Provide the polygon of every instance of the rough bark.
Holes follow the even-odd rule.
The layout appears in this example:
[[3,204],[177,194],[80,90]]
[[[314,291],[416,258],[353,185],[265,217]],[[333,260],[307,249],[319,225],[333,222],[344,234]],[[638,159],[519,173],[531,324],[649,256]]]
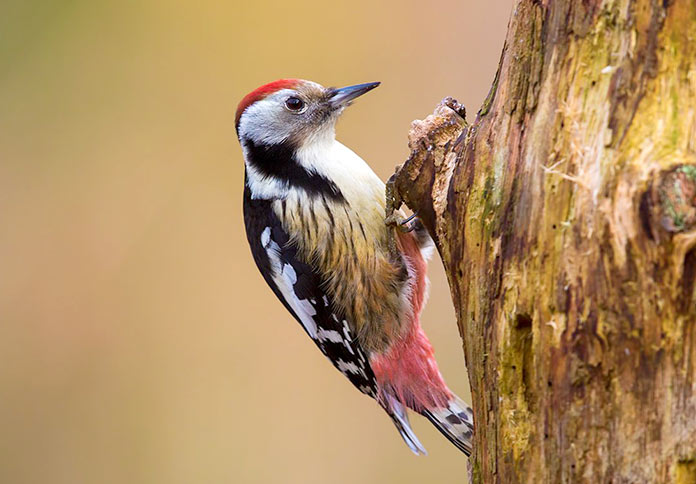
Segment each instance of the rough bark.
[[466,122],[463,108],[448,98],[424,121],[415,121],[410,136],[411,156],[391,180],[395,206],[402,201],[418,213],[433,236],[447,272],[465,352],[476,422],[475,451],[472,460],[474,482],[531,482],[696,483],[696,96],[696,2],[692,0],[517,0],[496,77],[488,97],[471,125]]

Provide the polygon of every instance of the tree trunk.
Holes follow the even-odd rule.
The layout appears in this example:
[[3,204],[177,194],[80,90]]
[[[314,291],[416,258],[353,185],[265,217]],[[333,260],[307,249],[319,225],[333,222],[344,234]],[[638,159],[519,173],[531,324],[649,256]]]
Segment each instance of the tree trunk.
[[462,106],[447,98],[426,121],[414,122],[410,137],[411,156],[390,181],[395,206],[403,201],[419,215],[435,240],[446,269],[463,342],[473,399],[476,426],[473,477],[475,482],[696,483],[696,172],[696,0],[516,0],[496,79],[473,124],[466,123]]

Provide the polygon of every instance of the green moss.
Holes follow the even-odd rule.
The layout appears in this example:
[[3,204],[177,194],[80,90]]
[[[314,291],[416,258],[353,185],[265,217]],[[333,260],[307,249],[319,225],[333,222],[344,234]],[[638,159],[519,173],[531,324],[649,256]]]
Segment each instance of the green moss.
[[485,116],[489,112],[497,91],[499,79],[500,71],[500,65],[496,72],[495,77],[493,83],[483,104],[481,108],[478,113],[478,116],[481,117]]
[[509,334],[506,340],[508,344],[502,354],[502,363],[500,369],[499,387],[501,396],[499,410],[504,448],[510,452],[513,459],[517,460],[523,458],[528,449],[529,440],[532,433],[531,410],[532,402],[530,398],[532,393],[528,387],[532,384],[533,359],[532,350],[532,319],[526,315],[518,315],[508,321]]
[[663,204],[664,213],[669,217],[673,224],[676,229],[681,230],[685,229],[685,220],[683,214],[677,212],[670,198],[663,192],[662,192],[661,196]]
[[670,138],[670,143],[673,148],[677,147],[679,139],[679,128],[680,124],[679,113],[680,113],[679,106],[679,95],[676,89],[673,87],[670,92],[672,105],[671,127]]
[[481,226],[485,236],[485,240],[490,240],[490,238],[494,224],[492,223],[499,214],[496,211],[497,206],[494,200],[496,197],[494,195],[496,188],[494,178],[493,176],[488,176],[485,180],[481,198],[482,211],[481,212]]
[[672,230],[681,231],[694,224],[693,203],[691,199],[693,191],[693,186],[696,181],[696,165],[683,164],[678,166],[664,176],[659,192],[661,206],[664,216],[670,220],[672,226],[667,229]]
[[683,173],[690,179],[694,181],[696,181],[696,166],[694,165],[683,165],[677,170],[682,173]]
[[472,482],[477,484],[482,482],[482,478],[481,469],[480,463],[478,459],[477,459],[473,461],[472,472]]

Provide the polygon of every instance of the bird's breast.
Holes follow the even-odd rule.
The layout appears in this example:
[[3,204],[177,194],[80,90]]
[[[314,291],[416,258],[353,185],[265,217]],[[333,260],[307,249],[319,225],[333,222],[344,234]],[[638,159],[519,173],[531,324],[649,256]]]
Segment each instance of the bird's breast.
[[387,242],[387,227],[384,222],[384,199],[351,203],[349,197],[343,203],[334,203],[322,197],[309,197],[295,194],[273,203],[273,208],[302,258],[313,266],[322,276],[333,306],[342,312],[368,351],[385,348],[400,330],[401,320],[400,316],[403,312],[402,289],[406,282],[404,270],[390,259]]

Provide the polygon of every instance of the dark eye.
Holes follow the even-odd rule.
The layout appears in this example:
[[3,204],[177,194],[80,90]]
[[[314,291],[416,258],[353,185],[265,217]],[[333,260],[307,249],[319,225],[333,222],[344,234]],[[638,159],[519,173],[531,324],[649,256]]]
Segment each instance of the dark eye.
[[285,102],[286,107],[290,110],[293,111],[298,111],[302,109],[305,105],[304,101],[297,97],[289,97]]

